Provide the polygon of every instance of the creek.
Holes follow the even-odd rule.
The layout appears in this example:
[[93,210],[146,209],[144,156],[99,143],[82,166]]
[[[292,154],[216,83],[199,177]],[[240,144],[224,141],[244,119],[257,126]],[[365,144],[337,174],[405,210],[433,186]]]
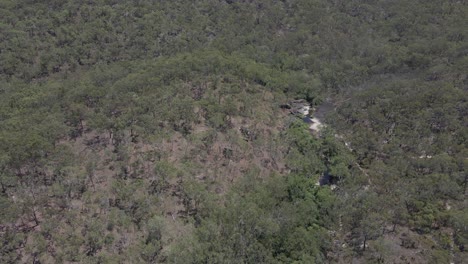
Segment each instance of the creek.
[[325,120],[326,116],[329,112],[333,111],[335,107],[332,103],[328,101],[324,101],[323,103],[316,107],[312,114],[310,112],[310,107],[303,107],[303,112],[304,116],[302,120],[309,125],[310,130],[314,132],[320,132],[321,128],[323,128],[324,125],[322,121]]

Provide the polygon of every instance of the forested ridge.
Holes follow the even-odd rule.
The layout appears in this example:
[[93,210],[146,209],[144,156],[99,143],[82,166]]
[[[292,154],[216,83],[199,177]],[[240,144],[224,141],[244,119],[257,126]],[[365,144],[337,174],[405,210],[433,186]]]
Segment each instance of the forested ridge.
[[[169,1],[136,0],[132,1],[82,1],[0,0],[0,263],[462,263],[467,259],[468,215],[466,200],[468,180],[468,5],[463,1],[441,0],[359,0],[355,1],[329,0],[237,1],[233,0]],[[325,118],[326,127],[312,133],[299,116],[290,114],[290,102],[303,99],[315,109],[326,102],[334,106]],[[325,175],[331,183],[319,184]]]

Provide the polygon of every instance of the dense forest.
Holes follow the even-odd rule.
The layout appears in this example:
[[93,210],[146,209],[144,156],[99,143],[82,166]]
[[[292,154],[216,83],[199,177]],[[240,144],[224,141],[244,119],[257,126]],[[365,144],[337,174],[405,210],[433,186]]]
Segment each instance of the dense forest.
[[[168,0],[95,0],[0,0],[0,263],[464,263],[468,257],[468,191],[468,3],[456,0],[204,0],[196,1]],[[322,120],[327,125],[314,133],[298,114],[291,114],[290,103],[301,100],[317,110],[325,102],[332,105]]]

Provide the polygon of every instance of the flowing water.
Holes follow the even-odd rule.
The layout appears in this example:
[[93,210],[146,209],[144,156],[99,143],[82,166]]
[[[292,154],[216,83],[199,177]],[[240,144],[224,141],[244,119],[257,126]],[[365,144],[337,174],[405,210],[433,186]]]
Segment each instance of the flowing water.
[[322,122],[326,117],[326,116],[329,112],[334,110],[334,106],[331,102],[327,101],[325,101],[316,108],[314,112],[310,115],[309,108],[304,107],[303,109],[304,109],[308,110],[303,112],[304,116],[302,119],[304,122],[308,124],[310,129],[315,132],[319,132],[322,127],[324,126]]

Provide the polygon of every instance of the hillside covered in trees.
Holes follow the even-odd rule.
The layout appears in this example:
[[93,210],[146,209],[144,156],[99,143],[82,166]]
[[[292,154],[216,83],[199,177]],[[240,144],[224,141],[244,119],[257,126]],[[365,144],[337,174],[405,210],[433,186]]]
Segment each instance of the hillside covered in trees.
[[[462,263],[468,259],[468,211],[467,206],[468,162],[468,3],[454,0],[289,0],[275,1],[238,0],[162,1],[0,0],[0,263]],[[312,133],[300,115],[291,115],[290,102],[301,99],[317,110],[324,102],[329,105],[321,131]]]

